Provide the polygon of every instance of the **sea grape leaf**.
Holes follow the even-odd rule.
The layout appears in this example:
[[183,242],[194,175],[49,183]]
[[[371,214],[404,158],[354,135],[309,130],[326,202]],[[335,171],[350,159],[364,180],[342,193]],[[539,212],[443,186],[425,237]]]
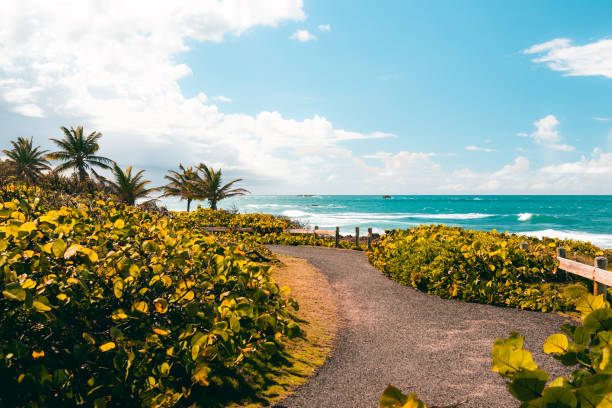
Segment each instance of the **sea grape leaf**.
[[581,296],[576,302],[576,309],[582,313],[583,320],[587,315],[596,310],[603,309],[609,307],[609,303],[605,300],[602,294],[595,296],[589,293],[588,293]]
[[546,354],[550,354],[554,353],[559,354],[566,353],[569,349],[569,343],[568,339],[565,335],[561,334],[554,334],[549,336],[543,345],[543,350]]
[[536,370],[534,371],[526,371],[518,372],[514,377],[512,382],[508,384],[508,388],[511,394],[521,401],[530,401],[540,397],[543,390],[549,377],[545,370]]
[[568,389],[560,387],[549,387],[544,390],[542,395],[542,399],[543,407],[549,408],[576,408],[577,404],[577,400],[573,393],[568,390]]

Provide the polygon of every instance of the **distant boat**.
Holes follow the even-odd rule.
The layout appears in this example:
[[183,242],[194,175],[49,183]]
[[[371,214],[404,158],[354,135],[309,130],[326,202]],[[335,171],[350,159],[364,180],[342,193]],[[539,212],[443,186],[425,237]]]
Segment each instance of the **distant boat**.
[[393,197],[389,195],[383,195],[382,198],[385,199],[390,199]]

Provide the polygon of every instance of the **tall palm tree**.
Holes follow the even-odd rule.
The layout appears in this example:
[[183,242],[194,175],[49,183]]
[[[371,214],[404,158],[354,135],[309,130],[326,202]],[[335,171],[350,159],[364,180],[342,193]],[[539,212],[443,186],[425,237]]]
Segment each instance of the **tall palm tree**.
[[220,169],[216,171],[211,167],[206,166],[206,165],[202,163],[196,168],[198,173],[196,179],[189,181],[195,191],[197,196],[208,200],[211,209],[216,210],[218,201],[231,197],[244,195],[250,192],[243,188],[232,188],[235,183],[243,181],[243,179],[236,179],[224,185],[222,183],[222,170]]
[[100,178],[112,194],[116,195],[119,200],[129,205],[134,205],[137,199],[144,198],[150,193],[156,190],[155,188],[149,188],[145,187],[151,182],[148,180],[144,180],[143,177],[144,170],[140,170],[132,176],[132,166],[129,166],[124,172],[117,164],[113,164],[112,172],[114,180],[111,180],[101,177]]
[[187,200],[187,212],[189,212],[191,203],[194,199],[204,199],[197,194],[197,192],[190,182],[194,180],[197,176],[196,171],[191,167],[186,168],[181,164],[179,164],[179,171],[170,170],[164,178],[170,182],[160,188],[163,192],[162,197],[167,197],[171,196],[186,200]]
[[46,150],[41,150],[39,146],[33,147],[33,137],[28,139],[20,137],[15,141],[11,141],[13,148],[10,150],[2,150],[8,157],[7,161],[10,167],[17,177],[21,179],[27,184],[34,184],[41,175],[43,170],[50,169],[49,163],[45,156],[47,152]]
[[49,154],[49,158],[64,162],[57,166],[55,170],[59,172],[73,168],[78,175],[80,183],[89,178],[87,170],[91,168],[92,172],[96,174],[93,167],[99,167],[103,169],[110,169],[113,161],[105,157],[94,155],[99,149],[98,139],[102,136],[100,132],[93,132],[87,137],[83,137],[83,127],[80,126],[75,129],[71,127],[69,131],[66,127],[60,127],[64,134],[64,139],[50,139],[59,146],[60,150]]

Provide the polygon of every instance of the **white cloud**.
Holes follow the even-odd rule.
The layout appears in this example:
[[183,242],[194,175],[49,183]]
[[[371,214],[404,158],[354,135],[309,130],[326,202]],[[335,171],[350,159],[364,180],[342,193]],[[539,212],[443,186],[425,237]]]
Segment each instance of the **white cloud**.
[[324,25],[322,24],[318,26],[318,30],[324,32],[329,32],[331,30],[331,26],[330,24],[326,24]]
[[572,151],[576,148],[566,144],[560,144],[561,138],[558,130],[558,126],[560,123],[554,115],[550,114],[534,122],[534,126],[536,127],[536,131],[530,134],[522,133],[517,133],[517,136],[522,137],[530,137],[537,143],[553,150],[563,151],[567,152]]
[[217,96],[212,99],[219,102],[228,103],[232,101],[232,99],[231,98],[221,95]]
[[300,42],[307,42],[313,40],[317,38],[314,34],[312,34],[307,30],[296,30],[289,38],[294,39]]
[[472,145],[464,147],[466,148],[464,149],[470,151],[491,152],[496,152],[500,151],[498,149],[481,147],[480,147]]
[[612,118],[597,117],[593,117],[594,120],[598,121],[602,121],[606,122],[608,121],[612,121]]
[[538,54],[542,55],[532,61],[545,64],[552,70],[563,72],[569,76],[603,76],[608,78],[612,78],[612,39],[603,39],[580,46],[576,46],[572,45],[572,40],[561,38],[535,45],[524,51],[527,54]]
[[338,144],[346,140],[395,137],[385,132],[363,133],[334,128],[331,122],[319,115],[300,121],[283,117],[280,112],[262,112],[256,115],[226,114],[211,102],[225,102],[231,99],[221,95],[210,98],[202,91],[192,98],[183,95],[177,80],[193,73],[187,65],[175,62],[178,55],[189,50],[189,45],[201,41],[221,41],[228,36],[239,36],[256,26],[275,26],[286,20],[302,21],[304,17],[301,0],[239,0],[213,1],[185,0],[181,2],[143,1],[100,3],[93,1],[42,3],[32,0],[5,3],[0,18],[0,108],[35,117],[61,118],[56,126],[84,124],[86,129],[103,131],[102,152],[125,165],[134,164],[158,173],[174,167],[180,162],[187,164],[204,161],[244,176],[255,183],[273,180],[281,182],[319,180],[317,172],[305,163],[316,158],[308,150],[315,146],[324,149],[323,157],[333,157]]

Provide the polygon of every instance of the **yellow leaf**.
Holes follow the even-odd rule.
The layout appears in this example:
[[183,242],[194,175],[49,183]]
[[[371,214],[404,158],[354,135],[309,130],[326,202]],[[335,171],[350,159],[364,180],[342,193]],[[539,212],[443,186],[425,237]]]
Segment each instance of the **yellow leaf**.
[[34,280],[27,278],[21,285],[21,287],[25,289],[31,289],[36,287],[36,283]]
[[124,284],[123,279],[119,278],[114,281],[113,287],[113,291],[116,298],[120,298],[123,296],[124,290]]
[[45,356],[45,355],[44,351],[40,350],[42,351],[33,351],[32,353],[32,357],[35,359],[41,358]]
[[71,285],[74,284],[79,284],[80,281],[78,279],[74,278],[68,278],[66,281],[67,283]]
[[569,342],[567,338],[564,334],[554,334],[549,336],[543,345],[543,350],[546,354],[559,353],[567,353],[569,346]]
[[158,328],[154,328],[153,331],[158,334],[164,336],[169,334],[171,332],[168,330],[166,330]]
[[153,303],[155,307],[156,312],[161,313],[166,313],[168,309],[168,303],[165,299],[161,298],[156,298]]
[[128,316],[123,309],[118,309],[111,314],[111,318],[114,320],[123,320],[128,318]]
[[92,336],[85,332],[81,334],[83,338],[88,344],[94,345],[95,344],[95,340]]
[[65,259],[69,259],[70,258],[76,254],[79,248],[79,245],[72,245],[65,251],[64,256]]
[[30,232],[37,229],[36,225],[35,223],[30,221],[31,222],[26,222],[20,226],[19,230],[22,231]]
[[123,229],[125,225],[125,222],[121,219],[117,219],[114,223],[114,228],[121,229]]
[[148,311],[148,305],[147,303],[143,301],[139,301],[134,305],[134,309],[142,313],[147,313]]
[[114,349],[116,346],[114,342],[107,342],[99,347],[99,349],[103,352],[105,352]]
[[56,294],[57,299],[61,301],[63,301],[67,299],[67,295],[66,295],[62,293],[61,293],[57,295]]

